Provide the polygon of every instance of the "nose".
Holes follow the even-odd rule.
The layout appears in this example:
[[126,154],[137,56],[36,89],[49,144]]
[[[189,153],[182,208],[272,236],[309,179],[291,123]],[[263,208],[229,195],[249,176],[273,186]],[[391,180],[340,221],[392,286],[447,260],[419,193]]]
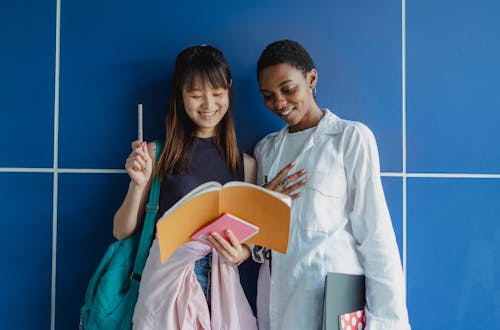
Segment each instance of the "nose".
[[281,96],[277,96],[275,99],[274,104],[274,108],[277,110],[283,110],[286,105],[286,99]]
[[215,99],[214,97],[210,95],[206,95],[204,98],[203,107],[208,110],[215,110],[216,108],[216,104]]

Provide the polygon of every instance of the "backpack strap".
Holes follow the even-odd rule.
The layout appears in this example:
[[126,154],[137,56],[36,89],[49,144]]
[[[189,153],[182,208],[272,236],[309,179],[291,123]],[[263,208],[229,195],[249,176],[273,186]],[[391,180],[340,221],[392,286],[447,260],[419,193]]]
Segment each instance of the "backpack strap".
[[[133,271],[130,278],[139,282],[143,271],[153,237],[154,228],[156,215],[159,208],[160,181],[158,175],[156,174],[153,179],[150,191],[148,203],[146,204],[145,217],[144,223],[135,261]],[[159,140],[155,140],[156,146],[156,160],[158,160],[163,148],[163,141]]]

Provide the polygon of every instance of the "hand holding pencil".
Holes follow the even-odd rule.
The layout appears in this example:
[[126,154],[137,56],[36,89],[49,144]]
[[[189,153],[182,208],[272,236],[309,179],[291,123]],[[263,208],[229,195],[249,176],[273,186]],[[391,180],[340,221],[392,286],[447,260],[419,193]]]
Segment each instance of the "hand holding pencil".
[[131,147],[132,151],[126,161],[125,167],[133,183],[139,186],[145,186],[149,179],[151,175],[153,166],[151,157],[148,151],[147,143],[143,141],[142,118],[142,104],[138,104],[138,140],[132,142]]

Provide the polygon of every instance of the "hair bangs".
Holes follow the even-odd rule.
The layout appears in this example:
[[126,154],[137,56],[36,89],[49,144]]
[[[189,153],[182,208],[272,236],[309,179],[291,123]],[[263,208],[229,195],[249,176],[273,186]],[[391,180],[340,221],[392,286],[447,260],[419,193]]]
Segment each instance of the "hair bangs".
[[229,72],[217,62],[208,60],[202,60],[192,64],[188,69],[187,67],[184,77],[184,81],[182,85],[188,90],[193,90],[201,86],[196,86],[197,83],[202,82],[206,85],[208,83],[211,88],[218,88],[229,89],[230,85],[230,81],[226,78],[229,77]]

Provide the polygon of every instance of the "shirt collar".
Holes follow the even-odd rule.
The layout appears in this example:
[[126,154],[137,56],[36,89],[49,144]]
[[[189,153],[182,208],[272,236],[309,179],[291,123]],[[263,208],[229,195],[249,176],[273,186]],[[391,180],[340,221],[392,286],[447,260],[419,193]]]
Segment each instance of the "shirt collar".
[[[321,110],[326,114],[321,118],[318,124],[317,128],[316,133],[321,134],[339,134],[342,130],[341,123],[341,119],[333,113],[327,108]],[[288,124],[280,130],[279,135],[280,139],[284,137],[288,132],[289,126]]]

